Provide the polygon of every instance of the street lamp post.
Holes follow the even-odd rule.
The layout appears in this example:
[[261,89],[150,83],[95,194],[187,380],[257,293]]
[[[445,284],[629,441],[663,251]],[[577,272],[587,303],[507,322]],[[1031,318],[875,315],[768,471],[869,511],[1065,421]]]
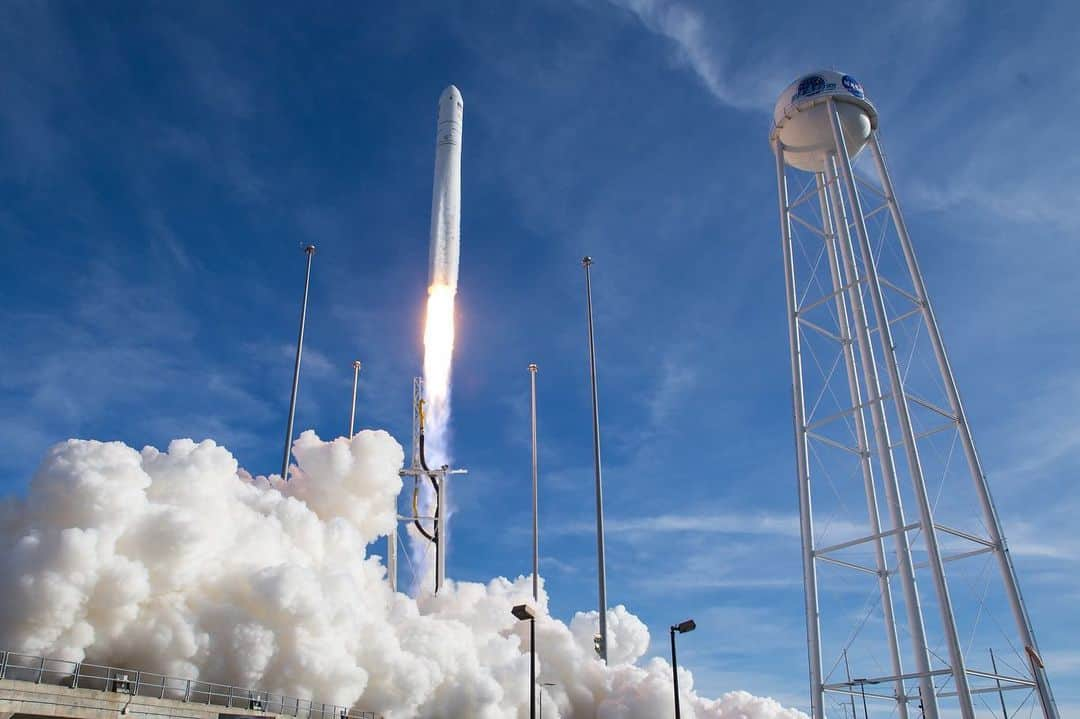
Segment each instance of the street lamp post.
[[672,660],[674,699],[675,709],[675,719],[681,719],[681,713],[678,682],[678,670],[676,652],[676,641],[675,637],[676,633],[686,633],[692,631],[696,628],[696,623],[691,619],[670,627],[670,633]]
[[535,630],[535,611],[525,603],[512,608],[512,613],[518,620],[530,622],[530,719],[536,719],[536,675]]
[[532,586],[534,602],[538,602],[538,563],[539,559],[538,536],[538,460],[537,427],[536,376],[539,367],[534,363],[529,363],[528,368],[530,373],[531,395],[531,433],[532,455],[532,495],[533,567]]

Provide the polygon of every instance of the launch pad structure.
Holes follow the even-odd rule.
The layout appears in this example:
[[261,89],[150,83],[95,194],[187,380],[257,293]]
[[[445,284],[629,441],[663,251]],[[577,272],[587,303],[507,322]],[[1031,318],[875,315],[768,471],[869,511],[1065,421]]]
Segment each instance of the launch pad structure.
[[[435,550],[434,592],[438,594],[445,582],[446,572],[447,545],[446,536],[448,514],[446,510],[448,493],[447,480],[450,476],[468,474],[466,469],[452,469],[447,464],[434,468],[427,466],[425,447],[424,385],[421,376],[413,379],[412,406],[412,449],[410,465],[399,472],[403,481],[411,477],[413,481],[411,513],[404,515],[398,513],[395,505],[395,525],[387,539],[387,567],[391,590],[398,591],[398,524],[413,524],[418,535],[431,543]],[[431,514],[423,514],[420,505],[421,485],[425,480],[431,482],[434,493],[434,507]],[[430,531],[424,524],[428,522],[432,523]]]

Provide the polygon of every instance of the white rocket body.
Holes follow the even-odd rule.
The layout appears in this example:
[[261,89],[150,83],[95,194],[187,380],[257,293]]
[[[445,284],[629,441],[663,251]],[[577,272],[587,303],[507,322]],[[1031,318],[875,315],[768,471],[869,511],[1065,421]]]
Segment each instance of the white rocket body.
[[430,237],[430,287],[442,285],[456,291],[458,276],[460,229],[460,208],[461,146],[463,111],[463,101],[460,91],[452,85],[444,90],[439,99]]

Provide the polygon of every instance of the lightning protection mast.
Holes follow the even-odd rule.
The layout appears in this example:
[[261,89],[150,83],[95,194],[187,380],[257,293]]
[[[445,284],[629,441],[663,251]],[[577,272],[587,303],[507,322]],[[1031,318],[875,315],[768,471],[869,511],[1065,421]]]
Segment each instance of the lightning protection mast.
[[302,302],[291,392],[286,434],[281,473],[283,481],[289,481],[289,473],[294,424],[305,328],[310,284],[312,261],[316,248],[312,244],[305,247],[304,251],[307,257],[304,288]]
[[[812,718],[825,719],[825,699],[865,700],[868,717],[991,717],[984,693],[1008,695],[1009,713],[1037,711],[1046,719],[1059,717],[1003,532],[976,449],[939,328],[879,143],[877,111],[853,77],[832,70],[801,76],[783,92],[776,106],[770,141],[775,154],[787,304]],[[1010,664],[982,665],[987,646],[1010,657]]]

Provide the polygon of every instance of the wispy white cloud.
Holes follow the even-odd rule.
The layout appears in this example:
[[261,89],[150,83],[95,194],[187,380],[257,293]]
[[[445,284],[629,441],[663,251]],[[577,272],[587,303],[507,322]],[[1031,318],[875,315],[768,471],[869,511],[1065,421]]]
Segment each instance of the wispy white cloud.
[[[302,356],[302,364],[305,374],[309,373],[319,376],[325,376],[344,369],[341,367],[336,367],[325,353],[305,343]],[[295,359],[296,348],[295,344],[279,344],[277,353],[281,359]]]
[[661,364],[661,372],[654,390],[648,401],[650,421],[655,426],[666,424],[677,410],[687,399],[687,395],[697,386],[699,364],[688,359],[669,355],[664,358]]
[[797,651],[805,646],[805,630],[798,618],[765,607],[738,605],[719,605],[710,607],[698,614],[700,622],[714,629],[723,636],[730,639],[728,646],[735,644],[734,640],[745,635],[747,627],[753,627],[753,638],[740,648],[737,644],[734,649],[773,650],[788,650]]
[[[647,516],[608,519],[605,524],[606,533],[615,537],[642,538],[657,535],[679,533],[748,535],[794,538],[800,537],[800,523],[797,515],[766,513],[747,511],[743,513],[726,510],[703,512],[698,509],[692,514],[675,514],[669,513]],[[829,541],[841,541],[867,533],[865,527],[857,523],[834,519],[829,526]],[[580,522],[553,527],[550,531],[555,534],[587,534],[595,531],[595,526],[589,522]]]
[[[202,318],[187,310],[166,286],[124,276],[118,267],[99,261],[87,261],[84,276],[63,289],[64,311],[47,314],[12,312],[13,341],[0,350],[0,358],[9,369],[0,380],[0,390],[10,402],[0,410],[0,425],[18,439],[19,452],[7,454],[1,466],[22,471],[48,446],[63,439],[92,432],[105,438],[130,437],[137,443],[186,436],[201,438],[210,436],[244,449],[257,448],[262,440],[254,428],[269,420],[274,408],[253,389],[254,382],[244,370],[236,370],[199,346]],[[114,418],[106,430],[101,430],[103,418]]]
[[751,67],[740,67],[736,73],[726,53],[719,49],[723,41],[720,35],[720,27],[708,24],[706,18],[700,11],[685,4],[668,0],[610,0],[613,4],[633,13],[648,30],[671,41],[677,51],[679,60],[684,62],[718,101],[735,108],[764,110],[770,108],[777,84],[782,81],[778,71],[768,69],[771,64],[760,59]]
[[540,564],[542,568],[547,569],[566,574],[573,574],[579,571],[577,567],[571,563],[561,560],[553,556],[542,556],[540,559]]
[[1055,672],[1062,673],[1080,673],[1080,650],[1061,650],[1042,653],[1042,657],[1046,665],[1052,667]]
[[[719,512],[715,514],[668,514],[622,519],[616,518],[607,520],[605,527],[606,533],[613,535],[674,533],[679,532],[799,536],[798,518],[794,516],[762,514],[757,515]],[[550,531],[556,534],[586,534],[596,531],[593,524],[586,522],[553,527]]]
[[145,212],[145,220],[151,245],[157,249],[163,250],[173,265],[187,271],[191,270],[195,264],[182,239],[178,237],[162,211],[156,207],[152,207]]
[[[904,165],[919,163],[926,148],[935,147],[934,161],[945,171],[924,174],[905,183],[904,195],[910,197],[912,206],[936,212],[954,212],[963,219],[980,213],[1021,225],[1049,227],[1074,233],[1080,228],[1080,218],[1075,211],[1075,181],[1080,165],[1076,153],[1062,151],[1062,139],[1069,136],[1077,102],[1075,95],[1059,93],[1059,87],[1074,86],[1080,79],[1080,66],[1062,61],[1046,48],[1060,32],[1059,28],[1068,23],[1049,5],[1034,6],[1015,42],[1005,46],[998,42],[977,44],[970,62],[956,65],[946,84],[925,83],[914,89],[927,112],[893,119],[893,125],[906,146],[894,148],[898,159],[906,154]],[[1013,233],[999,233],[1010,244],[1018,239]],[[973,107],[972,98],[978,98],[978,107]]]
[[20,180],[51,179],[54,173],[61,171],[73,150],[71,139],[57,126],[56,117],[66,112],[73,112],[79,103],[75,90],[81,82],[79,65],[72,45],[52,6],[38,3],[5,3],[0,6],[0,83],[4,88],[4,102],[0,104],[0,144],[11,166],[0,168],[1,173],[18,172]]
[[789,589],[802,586],[801,578],[791,576],[757,577],[730,576],[720,578],[711,573],[688,574],[680,572],[661,575],[646,575],[634,580],[634,586],[644,591],[670,591],[673,586],[677,586],[682,590],[766,590]]
[[[1062,563],[1080,561],[1080,540],[1075,531],[1075,518],[1080,508],[1080,503],[1070,496],[1060,496],[1048,508],[1028,510],[1015,521],[1005,520],[1005,528],[1011,554],[1036,560],[1052,560],[1053,565],[1066,566]],[[1080,589],[1080,582],[1075,575],[1068,575],[1067,584]]]

